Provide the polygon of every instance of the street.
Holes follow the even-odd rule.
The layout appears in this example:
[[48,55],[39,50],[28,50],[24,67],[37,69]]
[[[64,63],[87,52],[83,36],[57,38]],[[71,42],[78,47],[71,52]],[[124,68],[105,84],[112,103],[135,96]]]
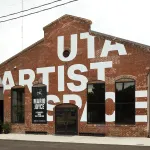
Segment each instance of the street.
[[20,141],[2,140],[0,140],[0,150],[128,150],[149,150],[150,148],[150,147],[142,146],[129,146],[111,145],[107,145],[89,144],[78,144],[66,143],[62,143],[44,142],[36,142]]

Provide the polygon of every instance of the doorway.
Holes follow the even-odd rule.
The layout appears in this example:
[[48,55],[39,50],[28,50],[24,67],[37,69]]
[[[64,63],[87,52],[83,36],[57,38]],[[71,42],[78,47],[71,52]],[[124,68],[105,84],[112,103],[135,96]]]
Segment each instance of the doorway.
[[72,104],[62,104],[55,107],[55,132],[56,134],[71,135],[77,135],[78,133],[78,107]]
[[0,101],[0,120],[2,124],[4,121],[4,116],[3,112],[4,112],[3,106],[3,102],[5,101],[1,100]]
[[0,120],[2,124],[4,121],[4,107],[3,109],[4,105],[3,107],[4,103],[4,99],[3,88],[0,83]]

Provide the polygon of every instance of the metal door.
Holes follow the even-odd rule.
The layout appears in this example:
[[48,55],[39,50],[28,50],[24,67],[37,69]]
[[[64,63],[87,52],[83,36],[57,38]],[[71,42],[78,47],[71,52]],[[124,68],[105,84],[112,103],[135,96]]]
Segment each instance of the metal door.
[[74,135],[77,134],[77,108],[75,107],[70,107],[62,108],[64,107],[59,107],[57,108],[56,106],[55,113],[55,130],[56,134]]

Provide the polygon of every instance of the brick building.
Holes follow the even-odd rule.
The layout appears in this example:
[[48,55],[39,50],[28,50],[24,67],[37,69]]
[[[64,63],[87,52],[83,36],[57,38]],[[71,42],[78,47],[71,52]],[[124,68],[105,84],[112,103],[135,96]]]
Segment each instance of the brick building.
[[93,31],[91,31],[91,21],[86,19],[68,15],[65,15],[43,28],[45,37],[11,58],[0,64],[0,79],[1,83],[0,90],[0,115],[2,122],[12,122],[12,132],[18,133],[33,132],[46,132],[50,134],[96,134],[110,136],[139,136],[148,137],[150,133],[150,84],[150,47],[148,46]]

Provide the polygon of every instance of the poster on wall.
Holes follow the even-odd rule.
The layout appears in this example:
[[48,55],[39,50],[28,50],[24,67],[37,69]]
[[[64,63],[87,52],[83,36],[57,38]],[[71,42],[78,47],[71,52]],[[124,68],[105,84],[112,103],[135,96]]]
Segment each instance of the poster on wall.
[[32,123],[42,124],[47,123],[47,90],[45,85],[43,86],[36,86],[32,87]]

